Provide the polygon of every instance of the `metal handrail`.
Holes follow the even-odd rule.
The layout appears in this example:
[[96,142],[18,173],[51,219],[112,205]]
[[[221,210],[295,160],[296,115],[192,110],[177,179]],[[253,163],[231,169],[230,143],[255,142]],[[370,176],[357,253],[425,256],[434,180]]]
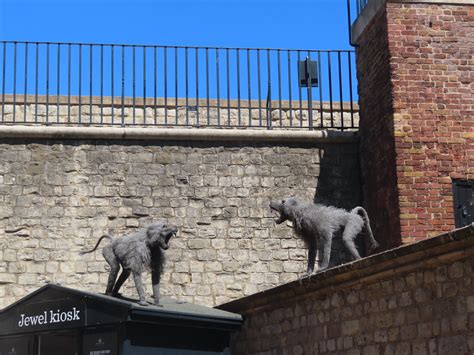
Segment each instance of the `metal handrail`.
[[[350,50],[327,50],[178,46],[46,42],[0,41],[0,78],[1,111],[0,124],[99,124],[189,126],[199,127],[214,126],[225,128],[239,127],[276,128],[331,128],[344,129],[357,127],[353,102],[356,97],[354,62],[354,52]],[[319,88],[306,88],[298,85],[298,62],[306,59],[318,61]],[[6,98],[13,97],[13,112],[6,110]],[[130,98],[132,102],[131,113],[127,112],[125,103]],[[111,103],[111,114],[105,112],[108,96]],[[41,110],[40,95],[45,97],[45,110]],[[237,109],[231,109],[230,100],[237,100]],[[349,112],[342,109],[347,101],[352,106]],[[284,109],[281,101],[289,101],[289,107]],[[323,109],[325,101],[329,103],[329,112]],[[252,100],[258,102],[257,109],[251,105]],[[153,117],[145,117],[150,108]],[[77,114],[70,109],[78,105]],[[72,102],[71,97],[78,97],[77,103]],[[217,103],[214,108],[210,103],[213,99]],[[319,117],[313,121],[304,117]]]

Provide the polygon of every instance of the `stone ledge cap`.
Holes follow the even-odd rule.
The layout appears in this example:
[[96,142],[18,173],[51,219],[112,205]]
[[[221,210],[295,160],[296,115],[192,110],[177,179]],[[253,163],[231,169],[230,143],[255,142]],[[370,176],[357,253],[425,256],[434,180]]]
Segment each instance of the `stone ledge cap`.
[[448,260],[459,260],[473,255],[474,241],[474,223],[465,227],[411,244],[405,245],[361,259],[335,267],[319,273],[248,296],[217,306],[216,308],[245,315],[264,309],[270,309],[299,298],[305,298],[319,292],[333,292],[344,287],[360,286],[364,281],[381,280],[417,270],[424,265],[433,265],[433,259],[439,264]]
[[139,128],[105,127],[69,127],[21,126],[17,125],[5,126],[0,126],[0,138],[16,138],[65,139],[102,139],[111,140],[115,139],[136,140],[179,140],[206,141],[243,141],[266,142],[338,142],[345,143],[358,141],[358,131],[346,131],[345,132],[329,130],[296,131],[253,129],[235,129],[181,128]]

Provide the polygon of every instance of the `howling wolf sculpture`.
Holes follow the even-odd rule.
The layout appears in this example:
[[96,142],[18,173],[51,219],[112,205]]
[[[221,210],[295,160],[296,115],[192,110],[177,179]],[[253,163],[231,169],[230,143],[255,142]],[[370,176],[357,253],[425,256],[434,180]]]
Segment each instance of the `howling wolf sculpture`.
[[316,252],[319,248],[321,254],[318,267],[318,271],[322,271],[328,267],[330,260],[331,246],[333,237],[335,232],[343,227],[342,241],[354,259],[362,258],[356,248],[354,240],[365,226],[366,234],[371,250],[378,247],[378,243],[374,238],[370,226],[370,222],[367,213],[363,207],[356,207],[350,211],[339,208],[332,207],[305,201],[295,197],[291,197],[280,202],[270,202],[270,208],[280,214],[275,223],[280,224],[287,220],[292,222],[297,235],[304,241],[308,249],[308,255],[307,274],[313,273],[316,255]]

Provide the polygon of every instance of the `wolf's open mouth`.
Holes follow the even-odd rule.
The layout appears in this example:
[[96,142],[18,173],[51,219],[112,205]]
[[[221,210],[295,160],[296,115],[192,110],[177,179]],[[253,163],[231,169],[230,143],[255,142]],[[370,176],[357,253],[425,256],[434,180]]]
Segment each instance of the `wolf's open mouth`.
[[170,232],[169,232],[165,238],[165,246],[167,246],[163,249],[167,249],[169,248],[169,244],[171,237],[175,236],[177,233],[177,229],[175,229]]

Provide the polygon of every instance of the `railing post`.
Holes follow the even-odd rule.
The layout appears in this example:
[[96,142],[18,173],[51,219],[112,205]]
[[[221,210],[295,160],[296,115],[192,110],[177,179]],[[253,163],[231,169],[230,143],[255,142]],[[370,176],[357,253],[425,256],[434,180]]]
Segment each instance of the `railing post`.
[[[352,92],[353,74],[351,59],[352,51],[323,51],[326,55],[322,56],[321,51],[261,48],[194,47],[174,46],[174,65],[168,66],[169,57],[166,46],[76,43],[0,41],[0,100],[0,123],[51,124],[108,124],[123,126],[159,125],[180,127],[261,128],[271,130],[275,127],[282,129],[309,129],[330,128],[337,129],[358,128],[354,118],[352,99],[357,99],[356,94]],[[350,109],[351,123],[340,123],[333,113],[339,110],[332,102],[338,102],[342,110],[345,103]],[[146,120],[147,96],[153,97],[154,121]],[[22,120],[18,116],[18,108],[20,104],[26,107],[31,103],[33,118],[27,119],[25,109]],[[169,90],[174,91],[175,119],[169,119]],[[338,76],[332,83],[332,55],[336,53]],[[202,120],[200,116],[200,98],[206,100],[207,120]],[[21,89],[17,82],[19,78],[17,70],[20,65],[24,65],[24,83]],[[100,105],[100,119],[92,120],[93,105],[97,101]],[[51,119],[51,95],[56,95],[56,119]],[[321,124],[313,109],[313,99],[320,101],[316,109],[321,114]],[[82,105],[89,104],[89,120],[83,118]],[[179,94],[185,99],[186,107],[178,112]],[[137,119],[136,106],[143,107],[144,119]],[[345,87],[346,68],[349,72],[349,89]],[[293,113],[299,111],[299,123],[295,125]],[[232,114],[233,100],[236,100],[237,114]],[[246,92],[248,103],[242,103],[242,92]],[[39,110],[46,103],[45,119]],[[223,121],[221,115],[222,110],[227,110],[227,118]],[[323,114],[323,100],[327,101],[329,106]],[[126,112],[129,107],[132,120],[126,120]],[[331,122],[325,124],[323,118],[330,115]],[[103,109],[105,104],[110,105],[110,114]],[[77,106],[78,110],[71,118],[71,109]],[[50,70],[52,64],[56,65],[56,75]],[[160,102],[158,96],[163,92],[164,104]],[[67,110],[67,116],[61,117],[61,109]],[[198,78],[205,75],[205,83],[201,84]],[[314,97],[312,87],[320,86]],[[299,108],[294,106],[293,98],[299,101]],[[345,57],[340,53],[347,53],[348,62],[346,67]],[[22,104],[18,99],[18,95],[24,95]],[[215,108],[218,117],[210,115]],[[13,104],[13,111],[4,112]],[[189,115],[189,111],[196,112],[196,117]],[[281,51],[286,52],[285,58],[281,58]],[[161,66],[163,77],[158,79]],[[63,88],[65,98],[59,97]],[[163,120],[159,117],[163,106]],[[241,114],[248,110],[248,121],[246,116]],[[159,50],[163,50],[163,56],[158,56]],[[225,50],[225,59],[219,54]],[[58,58],[51,62],[52,54]],[[106,103],[103,96],[110,96]],[[295,68],[299,73],[296,81]],[[153,53],[149,52],[148,47],[153,48]],[[209,51],[215,56],[211,60]],[[351,102],[343,101],[346,96]],[[182,51],[183,59],[178,58]],[[224,75],[225,83],[220,82]],[[57,92],[50,93],[53,87]],[[225,60],[223,69],[221,60]],[[197,105],[189,106],[193,101]]]

